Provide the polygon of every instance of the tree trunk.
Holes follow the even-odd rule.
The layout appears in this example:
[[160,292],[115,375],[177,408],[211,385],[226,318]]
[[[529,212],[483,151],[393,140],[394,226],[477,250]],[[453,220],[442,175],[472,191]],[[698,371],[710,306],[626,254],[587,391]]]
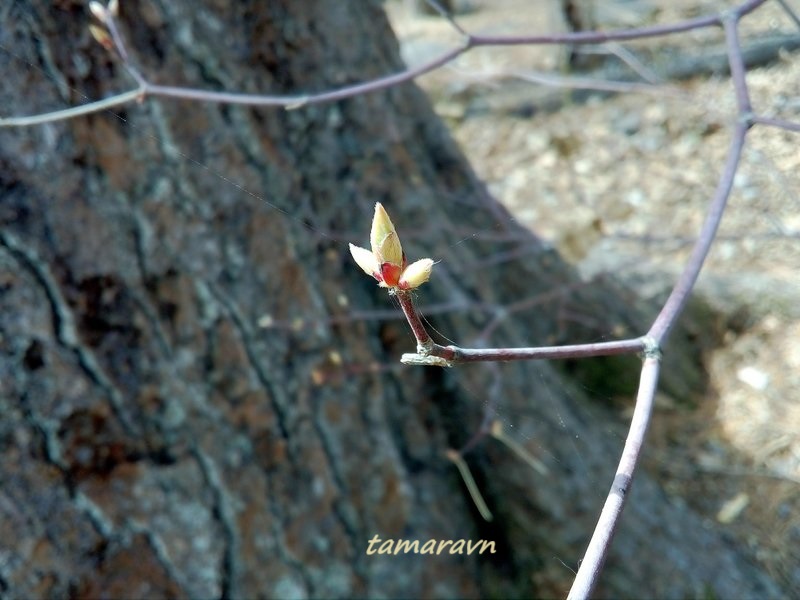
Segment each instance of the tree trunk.
[[[407,3],[411,11],[418,14],[425,15],[438,15],[439,13],[430,3],[425,0],[407,0]],[[448,11],[453,11],[455,2],[452,0],[437,0],[440,7]]]
[[[374,201],[383,201],[401,231],[408,256],[442,259],[419,301],[471,307],[431,318],[437,329],[466,342],[494,316],[484,309],[547,293],[554,299],[504,321],[490,342],[515,345],[584,340],[598,333],[556,320],[559,307],[608,317],[599,330],[608,335],[616,325],[633,333],[636,309],[609,286],[582,287],[572,269],[520,227],[487,195],[416,86],[407,85],[341,102],[286,111],[149,99],[120,110],[27,129],[0,130],[0,593],[9,597],[457,597],[562,595],[588,540],[620,451],[615,413],[587,401],[581,389],[548,364],[442,369],[399,367],[399,354],[414,347],[403,320],[354,319],[367,311],[397,308],[349,259],[346,242],[365,244]],[[378,1],[173,2],[165,0],[123,1],[120,21],[139,67],[157,82],[251,92],[310,92],[364,80],[401,68],[397,47]],[[616,596],[713,594],[720,597],[774,594],[771,582],[735,548],[643,476],[637,481],[599,593]],[[89,37],[84,4],[21,0],[0,8],[4,32],[0,102],[6,115],[58,109],[127,88],[125,74]],[[495,442],[484,441],[466,457],[496,519],[483,522],[444,451],[463,445],[479,426],[485,400],[498,398],[520,442],[539,452],[551,475],[540,476]],[[384,538],[496,541],[496,555],[366,555],[374,535]],[[496,268],[486,260],[512,248],[531,250]]]
[[[597,28],[596,9],[596,0],[561,0],[562,13],[565,21],[567,31],[576,32],[593,30]],[[579,47],[573,46],[565,46],[566,56],[565,67],[571,69],[584,70],[597,65],[598,61],[597,56],[588,55],[580,53]]]

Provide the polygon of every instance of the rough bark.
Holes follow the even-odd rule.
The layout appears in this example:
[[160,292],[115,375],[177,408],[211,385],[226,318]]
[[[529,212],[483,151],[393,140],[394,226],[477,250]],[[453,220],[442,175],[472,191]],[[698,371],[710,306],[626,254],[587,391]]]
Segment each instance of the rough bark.
[[[584,339],[590,332],[556,320],[559,305],[601,316],[601,331],[631,329],[636,312],[608,286],[580,287],[571,268],[510,219],[481,187],[419,91],[409,85],[331,105],[281,111],[150,100],[118,112],[0,134],[0,592],[11,597],[376,597],[537,596],[562,593],[572,576],[560,561],[574,564],[581,556],[611,478],[619,446],[614,413],[590,403],[580,389],[548,365],[441,370],[395,367],[400,353],[413,347],[403,321],[344,321],[356,311],[388,308],[387,298],[350,263],[345,241],[364,242],[373,202],[383,201],[402,231],[409,256],[447,257],[421,296],[424,302],[499,304],[557,290],[554,300],[505,322],[491,342],[512,345]],[[312,91],[359,81],[400,67],[396,45],[378,2],[298,1],[192,3],[132,0],[122,3],[122,22],[142,69],[163,82],[248,91]],[[617,596],[687,596],[711,590],[719,597],[776,594],[771,582],[738,550],[644,477],[637,481],[600,593]],[[2,111],[23,114],[75,104],[123,88],[125,77],[88,36],[86,6],[70,2],[19,1],[3,6]],[[463,444],[479,424],[483,401],[494,393],[511,416],[521,442],[545,448],[551,476],[541,477],[489,441],[467,457],[497,519],[482,522],[443,451]],[[497,555],[366,556],[367,542],[376,534],[383,538],[495,540]],[[437,328],[468,341],[491,316],[475,310],[445,313],[432,320]],[[513,246],[532,251],[496,269],[481,261]]]

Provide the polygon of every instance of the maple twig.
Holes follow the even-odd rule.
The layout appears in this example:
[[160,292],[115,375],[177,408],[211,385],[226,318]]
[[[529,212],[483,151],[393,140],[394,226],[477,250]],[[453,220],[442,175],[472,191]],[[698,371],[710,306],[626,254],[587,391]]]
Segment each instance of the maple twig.
[[523,360],[564,359],[584,357],[626,354],[644,351],[653,344],[646,337],[604,342],[570,345],[531,347],[482,348],[463,348],[453,345],[444,346],[434,342],[424,326],[414,304],[411,293],[399,290],[395,294],[417,342],[417,353],[405,353],[401,359],[404,364],[438,366],[451,366],[456,363],[479,362],[497,362]]

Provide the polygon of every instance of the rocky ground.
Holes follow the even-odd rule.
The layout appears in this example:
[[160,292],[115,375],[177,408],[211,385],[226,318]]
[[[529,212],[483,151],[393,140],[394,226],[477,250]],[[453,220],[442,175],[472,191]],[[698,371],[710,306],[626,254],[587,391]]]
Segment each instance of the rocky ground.
[[[727,76],[704,72],[679,82],[659,77],[671,65],[707,59],[724,51],[722,32],[708,30],[607,48],[584,60],[596,67],[642,56],[635,68],[658,85],[576,102],[563,88],[541,85],[543,73],[564,77],[565,49],[557,47],[477,49],[446,68],[420,80],[480,176],[516,217],[581,267],[586,276],[610,271],[648,297],[661,298],[684,264],[722,167],[735,117],[734,95]],[[710,386],[702,398],[661,398],[649,441],[647,468],[658,471],[670,495],[729,527],[732,534],[748,543],[771,572],[791,589],[800,586],[800,330],[800,160],[797,134],[760,126],[751,131],[719,236],[695,293],[713,309],[708,330],[698,335],[718,336],[706,358]],[[566,23],[551,3],[518,0],[472,1],[458,20],[472,32],[516,34],[563,31]],[[781,51],[766,65],[751,69],[747,79],[757,112],[800,122],[800,54]],[[635,26],[680,20],[718,9],[720,2],[620,2],[601,3],[593,18],[600,28]],[[407,61],[412,65],[459,41],[451,26],[442,18],[413,15],[402,3],[387,3]],[[742,37],[746,47],[780,34],[797,34],[797,27],[777,3],[770,3],[742,22]]]

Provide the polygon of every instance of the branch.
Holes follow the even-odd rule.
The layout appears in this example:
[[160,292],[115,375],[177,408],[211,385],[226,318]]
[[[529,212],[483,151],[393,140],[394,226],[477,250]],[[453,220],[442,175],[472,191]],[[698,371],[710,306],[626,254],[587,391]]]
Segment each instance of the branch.
[[784,11],[797,27],[800,28],[800,18],[797,14],[788,4],[785,0],[777,0],[780,5]]
[[695,284],[717,231],[732,187],[747,132],[752,122],[751,108],[741,47],[737,31],[738,22],[749,6],[743,5],[738,9],[724,15],[723,20],[729,56],[731,75],[736,95],[739,114],[739,121],[734,132],[727,160],[699,236],[688,261],[665,304],[647,335],[654,343],[646,353],[631,424],[615,478],[568,597],[573,600],[588,598],[596,586],[631,485],[652,412],[660,367],[660,347],[682,311]]
[[664,305],[647,334],[662,345],[683,309],[694,286],[714,240],[727,204],[744,145],[746,134],[752,123],[751,107],[737,30],[738,17],[735,13],[725,20],[725,28],[732,79],[736,95],[740,122],[736,125],[724,168],[699,235],[688,261]]
[[143,100],[146,94],[139,88],[101,100],[57,111],[28,116],[0,118],[0,127],[23,127],[42,124],[57,121],[62,121],[81,116],[95,113],[138,100]]
[[[137,100],[142,101],[151,96],[219,103],[294,109],[308,105],[335,101],[390,88],[409,81],[449,63],[473,48],[484,46],[548,45],[565,44],[580,45],[639,39],[675,34],[701,28],[723,25],[721,15],[712,15],[699,17],[672,24],[602,32],[578,32],[550,35],[518,36],[485,36],[466,33],[449,15],[448,19],[463,38],[462,44],[444,52],[429,62],[394,74],[324,92],[298,95],[268,95],[235,93],[153,84],[133,67],[112,11],[105,10],[102,21],[110,33],[111,41],[123,65],[138,85],[136,89],[121,93],[103,100],[68,109],[28,116],[12,117],[0,117],[0,127],[14,127],[27,126],[68,119],[96,112]],[[749,0],[734,11],[739,17],[754,10],[767,0]]]
[[409,292],[398,290],[395,294],[417,342],[417,353],[405,353],[400,360],[405,364],[449,367],[456,363],[479,362],[494,362],[524,360],[559,359],[626,354],[644,351],[653,346],[653,342],[645,338],[636,338],[617,341],[572,345],[508,348],[488,348],[484,349],[462,348],[453,345],[443,346],[433,342],[422,322]]
[[764,116],[755,115],[750,119],[754,124],[757,123],[786,130],[800,133],[800,123],[777,118],[773,118]]
[[[401,305],[418,342],[418,354],[403,354],[402,362],[408,364],[450,366],[457,362],[524,360],[617,354],[643,350],[645,358],[630,428],[613,482],[568,597],[575,600],[589,598],[596,586],[629,492],[652,414],[661,361],[661,347],[682,312],[699,276],[720,225],[733,185],[748,130],[756,122],[796,131],[800,126],[791,122],[754,115],[746,79],[746,67],[738,31],[740,18],[758,6],[761,2],[748,2],[715,18],[707,17],[696,19],[692,28],[721,23],[725,33],[727,59],[736,98],[738,121],[735,126],[727,158],[698,237],[689,259],[666,301],[647,334],[641,338],[611,342],[570,346],[531,348],[464,349],[454,346],[441,346],[432,342],[414,308],[410,295],[401,294]],[[507,44],[516,43],[514,39],[471,37],[471,42]],[[581,35],[580,40],[605,41],[602,33],[591,32]]]
[[451,366],[457,363],[480,362],[501,362],[527,360],[564,359],[627,354],[643,351],[651,345],[646,338],[634,338],[617,341],[571,345],[509,348],[462,348],[455,346],[441,346],[435,343],[428,347],[427,352],[409,353],[403,354],[401,362],[405,364],[444,366]]
[[595,587],[607,555],[631,486],[643,443],[652,414],[660,367],[660,355],[658,350],[652,350],[644,362],[632,420],[615,477],[597,523],[596,527],[568,596],[568,600],[586,599],[590,596]]

